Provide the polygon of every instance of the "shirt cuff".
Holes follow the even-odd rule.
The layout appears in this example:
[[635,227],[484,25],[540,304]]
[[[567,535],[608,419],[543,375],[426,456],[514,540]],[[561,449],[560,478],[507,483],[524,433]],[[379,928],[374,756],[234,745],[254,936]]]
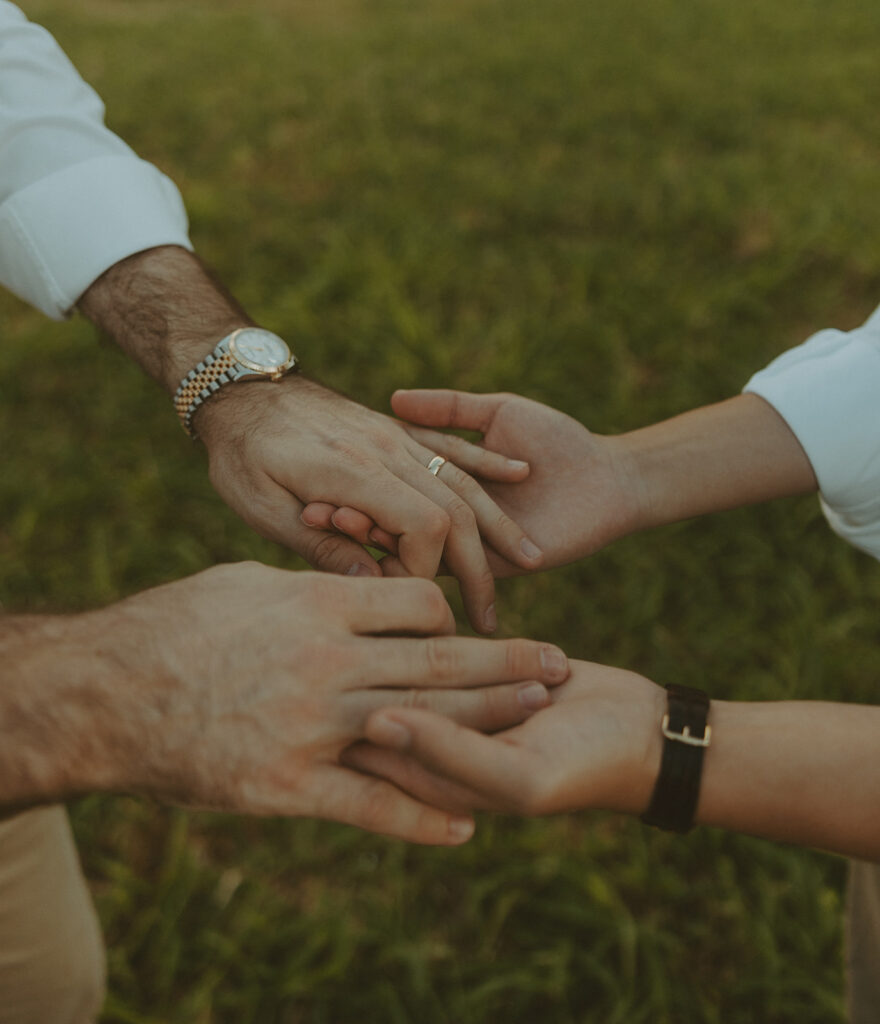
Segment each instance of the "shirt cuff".
[[109,268],[129,255],[162,245],[176,245],[192,250],[183,200],[173,182],[150,163],[127,155],[100,157],[81,162],[50,175],[15,193],[0,208],[0,284],[54,319],[63,319],[90,285]]
[[760,395],[779,412],[800,442],[812,465],[818,481],[824,513],[833,529],[854,545],[880,558],[880,353],[880,316],[876,312],[863,327],[848,333],[832,330],[822,331],[797,348],[788,351],[750,379],[744,390]]

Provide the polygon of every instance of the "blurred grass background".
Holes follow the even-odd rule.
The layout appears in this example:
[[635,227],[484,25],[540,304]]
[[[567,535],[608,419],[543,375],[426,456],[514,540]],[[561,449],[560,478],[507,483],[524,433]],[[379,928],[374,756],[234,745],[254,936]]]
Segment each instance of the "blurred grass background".
[[[518,391],[560,407],[600,432],[625,430],[734,393],[770,358],[823,326],[855,327],[880,300],[879,6],[871,2],[668,0],[590,4],[575,0],[77,0],[29,0],[25,12],[51,29],[108,104],[108,124],[179,182],[188,204],[195,244],[259,321],[288,337],[312,374],[382,410],[396,385]],[[190,815],[128,799],[88,798],[73,807],[74,822],[109,944],[111,992],[105,1022],[341,1024],[351,1021],[490,1024],[842,1022],[842,860],[703,829],[682,840],[600,814],[531,822],[489,818],[463,851],[422,850],[327,824]],[[201,454],[182,435],[166,397],[81,321],[57,325],[3,296],[0,359],[0,601],[10,611],[87,608],[221,561],[250,557],[299,568],[296,558],[251,534],[211,492]],[[878,567],[830,536],[813,499],[745,510],[628,539],[577,567],[500,586],[502,631],[548,638],[575,654],[707,689],[719,697],[878,699]]]

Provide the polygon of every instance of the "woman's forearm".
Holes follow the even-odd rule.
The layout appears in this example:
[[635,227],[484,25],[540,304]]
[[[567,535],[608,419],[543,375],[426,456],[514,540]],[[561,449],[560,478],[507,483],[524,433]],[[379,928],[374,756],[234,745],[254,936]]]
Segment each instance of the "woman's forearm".
[[690,411],[672,419],[623,435],[618,440],[628,455],[638,491],[638,530],[784,496],[814,492],[818,484],[809,460],[793,432],[771,405],[755,394],[744,394],[720,403]]
[[818,848],[880,862],[880,707],[802,701],[749,703],[713,701],[711,708],[712,742],[706,753],[696,821],[773,839]]

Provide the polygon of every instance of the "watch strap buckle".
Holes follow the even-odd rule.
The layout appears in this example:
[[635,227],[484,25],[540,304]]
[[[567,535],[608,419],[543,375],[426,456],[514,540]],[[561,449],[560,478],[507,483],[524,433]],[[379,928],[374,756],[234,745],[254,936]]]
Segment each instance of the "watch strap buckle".
[[704,726],[702,737],[693,735],[692,736],[689,725],[684,725],[681,731],[675,731],[670,728],[670,717],[667,712],[663,717],[661,725],[661,730],[664,737],[670,740],[692,746],[705,748],[710,746],[711,738],[711,727],[707,722]]

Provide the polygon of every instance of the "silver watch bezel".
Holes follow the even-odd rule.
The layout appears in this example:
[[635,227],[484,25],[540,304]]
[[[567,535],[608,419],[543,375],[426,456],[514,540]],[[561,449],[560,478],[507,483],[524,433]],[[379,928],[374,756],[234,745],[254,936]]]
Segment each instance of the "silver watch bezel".
[[[296,361],[289,347],[284,339],[270,331],[255,327],[246,327],[234,331],[229,337],[227,343],[228,351],[238,364],[254,372],[268,376],[278,374],[290,368]],[[256,333],[270,336],[283,346],[284,350],[287,354],[286,359],[281,362],[274,362],[270,364],[257,362],[243,355],[239,349],[237,343],[238,336],[245,333],[250,334]]]

